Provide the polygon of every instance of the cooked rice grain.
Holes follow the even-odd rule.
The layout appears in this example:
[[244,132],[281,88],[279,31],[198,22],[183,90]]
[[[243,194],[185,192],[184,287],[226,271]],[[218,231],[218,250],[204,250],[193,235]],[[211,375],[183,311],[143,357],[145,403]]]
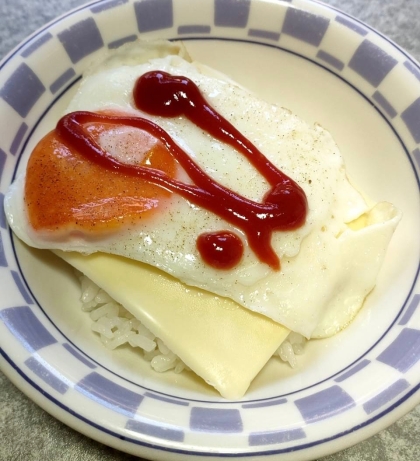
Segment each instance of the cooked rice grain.
[[[170,370],[180,373],[184,370],[189,370],[182,360],[169,349],[160,338],[158,338],[127,310],[113,299],[103,290],[91,281],[88,277],[78,274],[81,285],[81,292],[82,310],[89,313],[92,323],[91,327],[94,332],[98,333],[103,344],[110,349],[114,349],[125,344],[141,350],[144,358],[151,363],[152,368],[158,372],[164,372]],[[297,365],[296,355],[302,354],[306,340],[299,334],[291,332],[274,354],[283,361],[289,363],[292,368]]]

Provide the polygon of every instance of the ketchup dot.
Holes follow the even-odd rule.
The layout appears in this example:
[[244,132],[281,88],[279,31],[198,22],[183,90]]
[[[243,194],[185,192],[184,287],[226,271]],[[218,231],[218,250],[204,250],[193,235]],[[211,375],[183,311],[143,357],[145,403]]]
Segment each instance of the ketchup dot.
[[243,252],[243,244],[240,238],[234,233],[226,231],[214,232],[200,234],[196,242],[197,248],[204,262],[217,269],[226,270],[230,269],[236,266],[242,258]]

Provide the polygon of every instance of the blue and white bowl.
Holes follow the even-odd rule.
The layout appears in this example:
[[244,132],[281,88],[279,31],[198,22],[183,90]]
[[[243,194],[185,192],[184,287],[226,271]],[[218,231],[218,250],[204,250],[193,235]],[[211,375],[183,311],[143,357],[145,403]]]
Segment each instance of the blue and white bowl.
[[420,159],[420,65],[392,42],[362,23],[327,6],[307,0],[280,1],[258,0],[202,0],[198,9],[190,0],[99,0],[59,18],[30,37],[0,63],[0,203],[18,171],[23,169],[32,148],[45,132],[52,128],[70,99],[84,69],[102,48],[113,48],[138,37],[183,40],[194,59],[213,66],[267,99],[285,106],[309,122],[318,122],[330,131],[339,145],[354,183],[375,201],[388,200],[403,211],[404,217],[393,239],[375,289],[369,296],[361,313],[345,331],[330,339],[311,342],[294,370],[272,359],[251,386],[243,401],[228,402],[191,375],[155,374],[134,352],[126,350],[107,351],[90,331],[86,316],[79,308],[79,289],[71,269],[47,253],[30,249],[14,239],[1,212],[0,219],[0,323],[1,367],[14,383],[42,407],[68,425],[101,442],[127,452],[152,459],[259,458],[306,460],[332,453],[367,438],[399,418],[420,402],[420,289],[418,279],[420,246],[419,181]]

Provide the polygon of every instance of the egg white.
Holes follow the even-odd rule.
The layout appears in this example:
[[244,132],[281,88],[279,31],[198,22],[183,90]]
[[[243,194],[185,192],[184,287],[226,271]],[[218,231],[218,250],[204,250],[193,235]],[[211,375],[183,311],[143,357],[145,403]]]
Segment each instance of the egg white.
[[[183,56],[162,53],[143,62],[141,57],[133,58],[133,46],[113,54],[103,63],[90,70],[83,80],[67,112],[82,110],[94,111],[111,110],[148,118],[163,128],[215,180],[250,199],[260,201],[269,188],[266,181],[245,159],[232,148],[214,139],[184,117],[167,119],[146,114],[135,108],[132,95],[133,86],[139,76],[151,70],[162,70],[174,75],[184,75],[196,83],[210,104],[260,149],[264,155],[298,183],[306,193],[309,207],[306,223],[299,230],[273,233],[272,246],[281,259],[282,271],[276,272],[260,262],[248,246],[244,233],[215,215],[175,195],[170,199],[164,211],[130,229],[125,229],[105,238],[91,239],[82,235],[59,237],[36,233],[32,230],[25,213],[23,192],[25,176],[20,177],[11,188],[5,199],[5,210],[11,227],[22,240],[35,247],[78,251],[88,254],[98,251],[121,255],[150,264],[163,270],[184,282],[230,298],[247,308],[265,315],[289,328],[306,336],[326,336],[337,332],[351,320],[374,285],[387,245],[400,216],[391,204],[382,204],[371,213],[370,226],[354,231],[346,225],[369,210],[366,202],[347,179],[343,159],[331,135],[319,125],[310,126],[287,110],[264,101],[229,80],[199,64],[190,62]],[[228,271],[215,270],[203,262],[196,248],[196,238],[202,232],[232,230],[241,237],[245,246],[245,253],[239,265]],[[119,142],[113,145],[110,136],[105,135],[101,142],[112,155],[129,162],[131,153],[121,152],[121,139],[130,135],[130,128],[118,132]]]

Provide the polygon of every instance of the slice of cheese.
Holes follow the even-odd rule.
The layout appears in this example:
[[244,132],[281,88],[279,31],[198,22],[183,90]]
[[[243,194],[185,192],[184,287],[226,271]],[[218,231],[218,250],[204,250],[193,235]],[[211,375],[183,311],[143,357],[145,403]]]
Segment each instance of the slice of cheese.
[[99,253],[86,256],[73,252],[64,252],[56,250],[55,253],[89,278],[129,311],[157,336],[199,376],[219,391],[222,396],[228,399],[238,399],[243,396],[254,378],[264,366],[289,333],[289,330],[268,318],[241,307],[233,301],[226,298],[221,298],[197,288],[188,287],[170,276],[148,265],[121,257]]

